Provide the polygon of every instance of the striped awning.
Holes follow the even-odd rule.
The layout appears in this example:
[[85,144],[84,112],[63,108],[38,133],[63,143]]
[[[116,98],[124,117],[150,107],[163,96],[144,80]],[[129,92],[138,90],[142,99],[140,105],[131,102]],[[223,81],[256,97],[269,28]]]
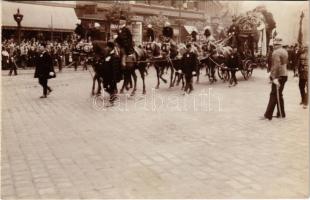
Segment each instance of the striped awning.
[[23,29],[29,28],[30,29],[53,29],[58,30],[56,29],[67,30],[74,30],[78,21],[74,8],[68,7],[64,7],[45,5],[41,5],[26,3],[14,2],[2,1],[2,26],[5,27],[12,28],[18,26],[14,19],[13,15],[17,13],[17,9],[19,9],[21,14],[23,15],[23,19],[21,25]]

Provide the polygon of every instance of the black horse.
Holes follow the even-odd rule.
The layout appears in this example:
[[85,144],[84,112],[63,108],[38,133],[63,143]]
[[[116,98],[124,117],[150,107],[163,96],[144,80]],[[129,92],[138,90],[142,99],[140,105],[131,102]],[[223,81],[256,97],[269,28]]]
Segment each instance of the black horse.
[[175,69],[177,68],[178,64],[177,58],[176,58],[178,54],[177,47],[176,45],[172,45],[169,43],[164,43],[160,45],[160,44],[152,42],[153,43],[147,43],[146,48],[147,55],[150,62],[155,68],[157,77],[157,84],[155,88],[158,89],[160,84],[160,80],[167,84],[167,80],[162,76],[164,75],[166,71],[170,70],[170,83],[169,88],[173,87],[174,85],[174,80],[173,80]]
[[123,75],[124,79],[122,87],[119,93],[123,93],[125,88],[127,88],[129,84],[130,86],[131,80],[132,77],[134,81],[134,82],[133,91],[132,89],[131,96],[135,95],[137,82],[137,76],[135,72],[137,70],[139,70],[142,80],[143,85],[143,89],[142,93],[146,95],[145,78],[147,63],[146,59],[147,59],[146,51],[142,48],[138,47],[134,47],[135,53],[131,55],[127,56],[126,62],[126,66],[123,67]]

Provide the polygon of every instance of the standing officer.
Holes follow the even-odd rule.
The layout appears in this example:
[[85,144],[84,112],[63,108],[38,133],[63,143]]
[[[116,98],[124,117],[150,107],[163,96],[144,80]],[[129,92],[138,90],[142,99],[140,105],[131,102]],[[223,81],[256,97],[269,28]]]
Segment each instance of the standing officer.
[[285,118],[286,116],[284,108],[284,101],[282,91],[283,93],[284,86],[287,80],[287,70],[288,56],[288,52],[283,48],[282,47],[282,39],[278,38],[276,38],[274,42],[274,50],[272,56],[272,64],[270,78],[271,76],[272,82],[271,91],[268,105],[263,119],[267,119],[271,120],[273,116],[273,112],[276,105],[278,110],[277,117],[281,118]]
[[39,48],[39,53],[36,58],[36,65],[34,77],[39,79],[39,83],[43,88],[43,96],[39,97],[42,98],[47,98],[47,96],[52,90],[48,85],[48,79],[57,77],[56,76],[56,74],[54,70],[52,57],[51,56],[47,51],[46,48],[46,44],[41,44],[41,46]]
[[126,57],[134,53],[133,43],[132,34],[130,30],[126,26],[126,19],[123,15],[120,19],[119,24],[120,24],[120,28],[118,32],[117,39],[116,37],[115,41],[118,45],[120,49],[121,59],[122,66],[125,67],[126,65]]
[[193,91],[193,80],[192,80],[197,64],[197,56],[192,50],[191,44],[187,44],[186,47],[186,53],[183,54],[182,61],[183,70],[182,70],[185,75],[186,84],[184,89],[185,93],[189,93]]
[[301,97],[301,103],[300,103],[306,110],[308,103],[308,93],[307,88],[308,90],[308,46],[304,46],[304,47],[301,51],[299,57],[298,66],[299,82],[299,86]]

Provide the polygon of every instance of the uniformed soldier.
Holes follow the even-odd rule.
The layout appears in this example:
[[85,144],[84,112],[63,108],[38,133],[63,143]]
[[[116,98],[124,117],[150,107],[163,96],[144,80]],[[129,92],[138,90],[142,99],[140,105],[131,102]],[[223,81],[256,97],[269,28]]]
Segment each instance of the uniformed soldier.
[[301,97],[301,103],[300,103],[306,110],[308,103],[308,90],[307,92],[308,86],[308,47],[307,45],[303,47],[300,52],[298,64],[299,82],[299,86]]
[[171,26],[171,24],[167,21],[164,26],[162,32],[163,37],[164,35],[164,42],[170,45],[169,46],[168,48],[166,44],[163,44],[162,47],[162,51],[170,51],[170,59],[174,59],[178,54],[177,50],[177,46],[174,40],[173,39],[174,34],[173,29]]
[[152,24],[148,24],[147,28],[148,26],[146,34],[147,38],[147,42],[154,42],[155,38],[155,33],[152,27]]
[[192,31],[191,34],[191,41],[193,42],[197,42],[197,37],[198,33],[196,31]]
[[189,93],[193,91],[193,79],[192,81],[193,76],[195,73],[195,71],[197,63],[197,56],[194,52],[193,53],[191,48],[192,48],[191,44],[187,44],[186,47],[186,53],[183,54],[182,60],[182,64],[183,68],[182,70],[185,75],[186,84],[184,89],[185,93]]
[[271,76],[272,82],[271,91],[268,105],[263,119],[267,119],[271,120],[273,116],[273,112],[276,105],[277,105],[278,112],[277,113],[277,117],[281,118],[285,118],[286,116],[284,108],[284,101],[282,91],[283,93],[284,86],[287,80],[287,70],[288,56],[288,52],[283,48],[282,47],[282,39],[278,38],[277,37],[274,41],[274,50],[272,56],[272,64],[270,78]]
[[127,56],[133,54],[134,52],[132,35],[131,31],[126,26],[126,18],[123,16],[122,16],[119,22],[120,26],[117,37],[115,40],[115,41],[118,45],[120,49],[121,58],[123,67],[127,66],[126,65],[126,60]]
[[207,51],[211,51],[213,45],[214,47],[215,45],[215,39],[212,34],[211,32],[211,28],[210,26],[206,26],[204,29],[204,33],[205,39],[204,44],[206,48],[206,49],[203,50]]
[[162,31],[162,35],[166,38],[164,38],[166,43],[167,42],[171,42],[169,41],[173,40],[173,34],[174,36],[173,28],[172,28],[170,23],[169,22],[165,22],[165,24]]

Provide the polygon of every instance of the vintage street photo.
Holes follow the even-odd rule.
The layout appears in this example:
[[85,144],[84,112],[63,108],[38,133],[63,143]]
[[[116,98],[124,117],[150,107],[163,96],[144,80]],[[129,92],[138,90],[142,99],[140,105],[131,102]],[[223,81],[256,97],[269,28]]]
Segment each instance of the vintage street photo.
[[309,108],[308,104],[309,50],[309,1],[222,1],[212,0],[58,1],[14,1],[2,0],[1,8],[1,199],[215,199],[309,199]]

